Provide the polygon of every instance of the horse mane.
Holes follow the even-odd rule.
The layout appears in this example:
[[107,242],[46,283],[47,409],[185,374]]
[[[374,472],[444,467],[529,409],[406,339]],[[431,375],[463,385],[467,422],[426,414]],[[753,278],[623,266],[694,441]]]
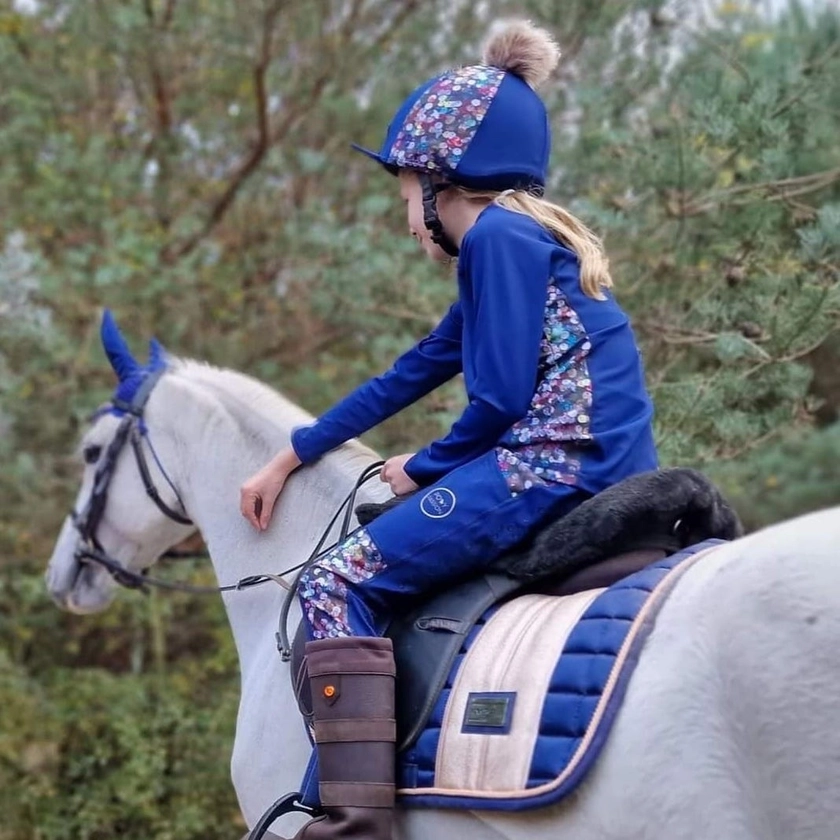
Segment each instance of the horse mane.
[[[302,408],[266,384],[246,374],[195,360],[169,357],[168,362],[169,372],[192,383],[209,388],[225,407],[245,433],[262,441],[268,450],[275,451],[286,441],[294,428],[312,423],[315,418]],[[354,438],[320,459],[329,474],[356,478],[367,465],[379,458],[378,454]]]

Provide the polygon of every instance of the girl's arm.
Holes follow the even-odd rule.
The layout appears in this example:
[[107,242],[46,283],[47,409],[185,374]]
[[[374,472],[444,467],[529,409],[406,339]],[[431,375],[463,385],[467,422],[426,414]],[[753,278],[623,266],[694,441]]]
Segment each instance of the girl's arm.
[[473,327],[475,380],[470,389],[470,402],[448,434],[418,452],[404,467],[406,474],[420,486],[428,485],[447,473],[492,449],[507,430],[528,412],[537,384],[539,359],[553,246],[535,239],[531,225],[524,229],[506,215],[480,221],[465,238],[461,256],[467,275],[472,280],[471,294],[475,320]]
[[313,425],[296,429],[292,435],[292,446],[303,463],[309,463],[346,441],[363,433],[416,401],[460,372],[462,367],[461,351],[462,315],[459,303],[455,303],[437,327],[425,338],[399,358],[389,371],[364,383],[321,416]]

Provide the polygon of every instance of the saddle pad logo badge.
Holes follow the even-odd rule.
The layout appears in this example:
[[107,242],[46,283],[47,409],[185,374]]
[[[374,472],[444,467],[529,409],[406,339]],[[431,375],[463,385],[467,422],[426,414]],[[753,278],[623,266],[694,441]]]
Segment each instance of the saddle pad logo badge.
[[471,692],[468,696],[461,732],[471,734],[508,734],[511,728],[516,692],[493,692],[475,693]]
[[431,490],[423,497],[420,504],[421,510],[426,517],[437,519],[444,518],[451,514],[456,505],[456,496],[452,491],[444,487],[439,487]]

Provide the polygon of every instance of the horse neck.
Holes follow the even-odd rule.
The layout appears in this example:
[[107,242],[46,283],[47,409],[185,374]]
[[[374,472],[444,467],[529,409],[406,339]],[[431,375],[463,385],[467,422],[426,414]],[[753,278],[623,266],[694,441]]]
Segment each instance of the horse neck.
[[[289,444],[292,429],[313,418],[260,383],[238,374],[188,364],[161,380],[159,400],[154,401],[168,411],[182,454],[178,480],[188,512],[205,538],[219,584],[231,584],[248,575],[283,572],[306,560],[363,469],[377,459],[374,452],[353,441],[314,463],[293,473],[279,499],[268,531],[258,534],[239,514],[239,487],[281,448]],[[266,639],[273,646],[273,632],[265,633],[267,624],[275,627],[283,593],[278,586],[269,584],[226,594],[224,600],[239,652],[243,673],[260,658]],[[374,480],[360,489],[358,501],[379,501],[389,495],[386,486]]]

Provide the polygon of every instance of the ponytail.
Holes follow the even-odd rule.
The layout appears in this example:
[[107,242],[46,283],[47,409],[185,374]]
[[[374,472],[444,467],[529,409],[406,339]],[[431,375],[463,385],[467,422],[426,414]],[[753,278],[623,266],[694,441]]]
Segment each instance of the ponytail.
[[600,300],[604,299],[603,289],[611,288],[613,284],[609,270],[609,263],[600,238],[581,221],[565,209],[525,190],[508,190],[503,192],[470,190],[457,186],[458,194],[470,201],[489,200],[502,207],[531,217],[545,228],[562,244],[568,247],[577,255],[580,265],[580,281],[582,289],[587,296]]

